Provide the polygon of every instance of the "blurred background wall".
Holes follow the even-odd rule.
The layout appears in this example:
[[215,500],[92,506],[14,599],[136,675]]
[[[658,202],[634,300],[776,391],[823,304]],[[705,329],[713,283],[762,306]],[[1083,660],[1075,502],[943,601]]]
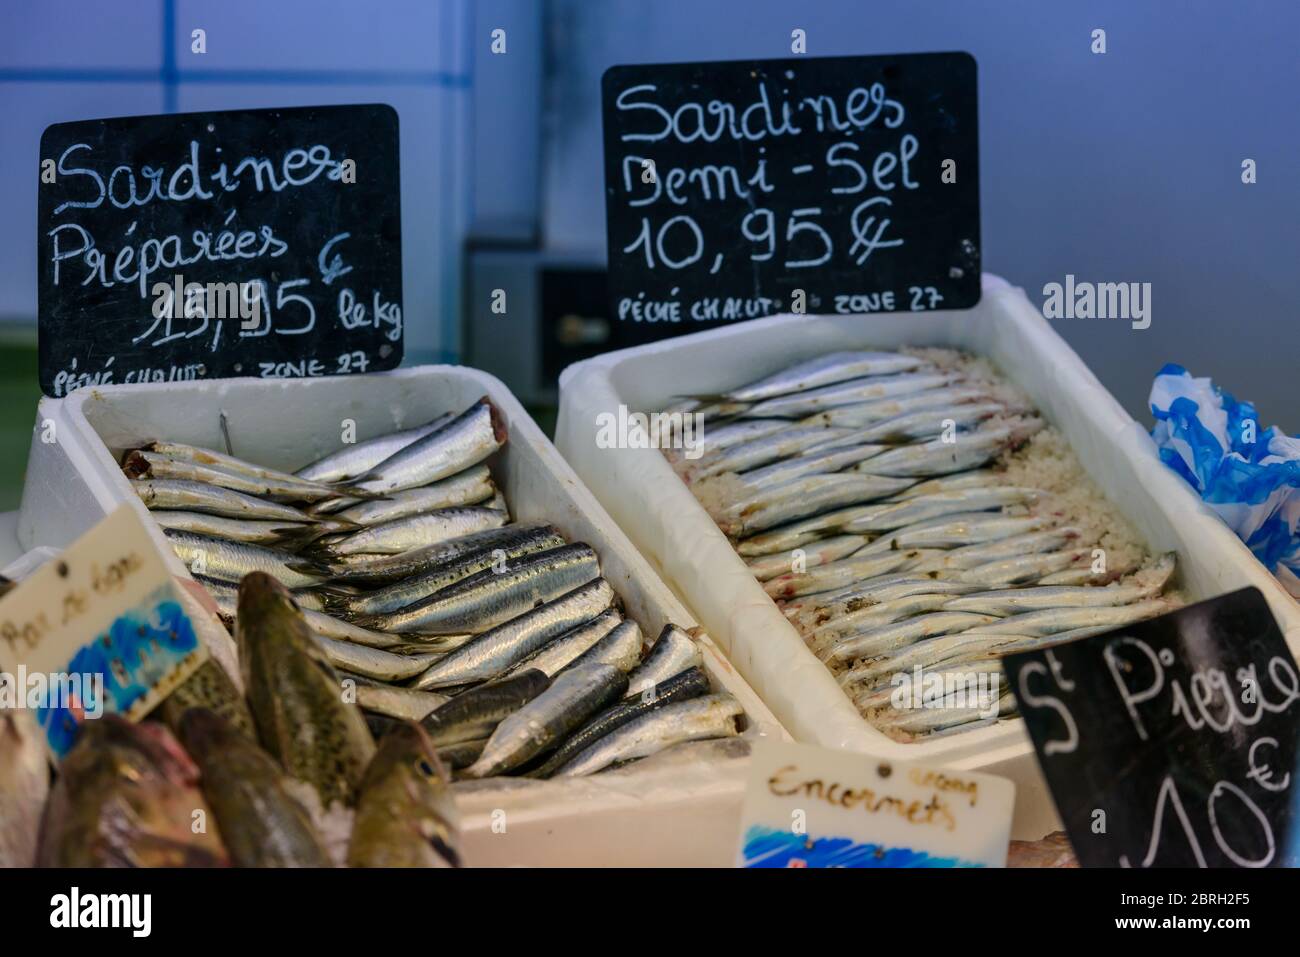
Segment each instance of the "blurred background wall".
[[[7,226],[0,234],[0,509],[15,506],[35,403],[35,217],[38,138],[46,125],[67,120],[158,112],[376,101],[393,104],[401,118],[407,362],[466,361],[497,371],[544,415],[558,367],[609,342],[600,317],[604,235],[599,106],[599,75],[616,63],[789,56],[790,30],[804,29],[810,56],[962,49],[979,62],[984,265],[1041,301],[1044,283],[1078,280],[1152,282],[1152,325],[1139,332],[1118,321],[1060,320],[1054,324],[1126,407],[1146,424],[1146,392],[1159,365],[1174,360],[1257,402],[1263,420],[1300,432],[1300,394],[1293,371],[1300,351],[1300,187],[1299,4],[1262,0],[1092,0],[1088,4],[1013,0],[509,0],[6,0],[0,13],[0,204]],[[488,292],[510,289],[510,322],[485,317]],[[1258,163],[1258,184],[1242,185],[1241,162]],[[506,54],[491,53],[491,30],[506,30]],[[1091,31],[1106,30],[1107,53],[1091,53]],[[190,52],[194,28],[206,30],[207,53]]]

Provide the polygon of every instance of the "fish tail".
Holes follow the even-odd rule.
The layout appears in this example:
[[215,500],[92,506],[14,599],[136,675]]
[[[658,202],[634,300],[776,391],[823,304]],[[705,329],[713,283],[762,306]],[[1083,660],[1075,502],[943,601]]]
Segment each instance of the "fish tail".
[[[383,492],[369,491],[352,484],[347,485],[331,484],[330,488],[347,497],[362,499],[369,501],[388,501],[390,496]],[[364,482],[377,478],[371,472],[354,481]]]
[[285,562],[285,567],[292,571],[321,578],[323,581],[333,577],[330,567],[327,563],[307,557],[298,556]]
[[275,534],[274,545],[294,550],[303,547],[320,535],[319,529],[314,525],[307,526],[285,526],[272,529]]

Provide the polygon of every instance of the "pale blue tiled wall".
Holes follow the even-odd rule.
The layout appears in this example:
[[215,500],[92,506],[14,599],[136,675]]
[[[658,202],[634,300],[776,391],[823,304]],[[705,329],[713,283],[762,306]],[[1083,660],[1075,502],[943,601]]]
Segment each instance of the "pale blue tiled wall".
[[[36,197],[39,137],[47,124],[69,120],[160,112],[381,101],[395,106],[400,116],[405,310],[408,362],[457,357],[462,243],[473,205],[468,176],[472,66],[473,7],[470,0],[219,0],[5,0],[0,47],[0,202],[7,223],[0,233],[0,319],[32,320],[36,312],[35,269]],[[199,56],[191,51],[191,30],[206,30],[207,52]]]

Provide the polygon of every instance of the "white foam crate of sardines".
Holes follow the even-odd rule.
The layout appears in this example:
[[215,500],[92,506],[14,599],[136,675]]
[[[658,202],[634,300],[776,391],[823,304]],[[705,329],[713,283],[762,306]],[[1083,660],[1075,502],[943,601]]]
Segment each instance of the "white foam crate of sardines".
[[1021,720],[1014,718],[960,733],[905,743],[891,739],[869,724],[788,621],[660,450],[617,441],[619,415],[680,407],[682,397],[719,395],[806,359],[846,350],[893,350],[909,346],[948,347],[986,358],[1033,402],[1047,423],[1060,431],[1104,496],[1128,519],[1151,553],[1175,551],[1178,570],[1174,582],[1186,600],[1199,600],[1253,584],[1266,594],[1293,647],[1300,647],[1300,624],[1293,605],[1243,546],[1142,444],[1142,431],[1020,292],[995,277],[985,276],[982,300],[974,310],[862,316],[777,316],[615,352],[571,366],[563,373],[556,445],[719,644],[796,740],[1006,775],[1018,784],[1015,836],[1035,840],[1059,824]]
[[[118,465],[121,451],[155,439],[223,449],[220,416],[225,415],[233,452],[249,462],[292,471],[340,447],[345,427],[363,439],[424,423],[441,414],[461,411],[486,395],[498,409],[508,431],[506,445],[487,462],[516,520],[550,522],[570,541],[588,543],[599,556],[602,573],[622,599],[626,613],[652,635],[670,621],[688,628],[698,625],[646,563],[504,385],[495,378],[465,367],[429,366],[371,375],[300,380],[242,379],[86,389],[40,404],[20,516],[20,538],[27,546],[64,546],[123,502],[149,516]],[[470,865],[727,865],[733,860],[748,741],[757,735],[789,736],[710,640],[699,641],[713,689],[733,694],[746,711],[745,729],[739,738],[685,744],[628,766],[585,778],[541,780],[499,778],[456,784],[464,858]],[[170,560],[175,558],[156,523],[147,521]],[[178,558],[173,565],[178,575],[189,574]]]

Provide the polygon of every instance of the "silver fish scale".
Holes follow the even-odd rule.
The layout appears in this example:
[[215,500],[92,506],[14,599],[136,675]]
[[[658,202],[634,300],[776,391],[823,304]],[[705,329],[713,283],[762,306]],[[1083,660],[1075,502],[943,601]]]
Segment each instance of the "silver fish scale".
[[508,570],[500,574],[489,568],[436,593],[423,601],[394,613],[358,622],[368,627],[405,632],[456,633],[464,631],[485,631],[522,613],[540,602],[550,600],[600,576],[599,562],[593,550],[585,545],[570,545],[533,554],[509,563]]
[[412,429],[389,433],[343,448],[299,469],[295,474],[299,477],[310,481],[333,482],[356,478],[365,473],[413,442],[435,431],[452,418],[452,414],[443,414],[425,425]]
[[298,556],[259,546],[215,539],[168,529],[164,532],[181,561],[194,573],[237,584],[248,574],[254,571],[266,572],[291,589],[303,588],[318,584],[326,574],[308,574],[288,567],[289,563],[299,562]]
[[434,665],[416,680],[414,687],[422,690],[460,685],[496,677],[552,640],[589,621],[607,609],[615,598],[612,587],[603,579],[596,580],[512,618],[478,636]]

